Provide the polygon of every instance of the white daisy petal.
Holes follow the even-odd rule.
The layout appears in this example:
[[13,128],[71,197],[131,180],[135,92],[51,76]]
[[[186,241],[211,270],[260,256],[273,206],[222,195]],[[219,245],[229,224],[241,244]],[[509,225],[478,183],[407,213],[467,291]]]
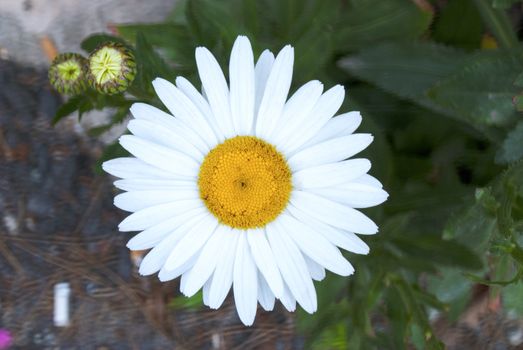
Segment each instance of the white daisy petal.
[[209,294],[210,288],[212,281],[212,274],[211,277],[207,280],[202,289],[202,297],[204,305],[209,306]]
[[224,141],[225,137],[221,132],[216,120],[213,115],[212,111],[208,102],[205,97],[201,95],[198,91],[188,80],[180,76],[175,79],[177,86],[193,103],[200,111],[206,119],[212,128],[214,132],[217,136],[220,143]]
[[[161,282],[164,282],[172,280],[181,276],[185,276],[184,281],[185,282],[188,276],[188,272],[194,265],[197,259],[197,255],[195,255],[190,258],[184,263],[175,269],[173,270],[166,270],[165,263],[158,273],[158,277]],[[182,287],[180,290],[183,293]]]
[[[182,294],[186,295],[185,291],[186,283],[189,278],[189,277],[191,274],[191,268],[190,268],[181,273],[180,284],[179,289]],[[166,270],[167,273],[170,272],[176,271],[181,268],[179,266],[177,269],[171,270]],[[192,259],[196,260],[196,258],[194,257],[189,260],[193,260]]]
[[209,147],[213,148],[218,142],[216,135],[203,115],[200,111],[185,94],[181,91],[172,83],[162,78],[156,78],[152,84],[158,96],[171,113],[189,127],[198,132],[207,143]]
[[268,78],[258,112],[256,120],[255,132],[256,136],[263,138],[271,133],[282,113],[289,90],[292,78],[292,72],[294,57],[294,49],[288,45],[283,48],[277,56],[275,60]]
[[325,268],[307,256],[305,255],[303,256],[312,279],[318,281],[322,281],[325,277],[326,275]]
[[287,214],[282,214],[278,221],[288,235],[293,239],[295,243],[303,253],[322,266],[336,274],[344,276],[350,275],[354,272],[354,268],[342,255],[337,248],[322,236],[292,216]]
[[188,260],[198,253],[213,233],[218,225],[217,221],[213,216],[208,215],[195,225],[186,236],[184,236],[172,251],[165,264],[166,271],[172,271],[184,264]]
[[358,254],[369,254],[369,246],[353,233],[336,228],[326,224],[313,218],[309,215],[298,209],[292,205],[288,205],[289,212],[296,218],[305,224],[328,240],[333,244],[348,251]]
[[252,129],[254,116],[255,90],[255,82],[254,59],[250,41],[244,36],[239,36],[236,40],[233,46],[231,55],[229,68],[230,82],[230,96],[231,114],[235,131],[239,135],[246,135],[250,133]]
[[366,159],[350,159],[345,161],[321,165],[304,169],[296,172],[293,176],[293,183],[296,188],[301,189],[311,189],[328,187],[329,188],[339,187],[338,185],[344,184],[361,176],[369,171],[371,167],[371,163]]
[[128,128],[134,135],[151,142],[160,144],[160,145],[171,148],[184,154],[189,156],[198,162],[202,161],[205,155],[185,139],[180,137],[168,129],[149,121],[136,119],[129,121]]
[[213,309],[219,308],[223,303],[232,285],[234,264],[236,254],[237,244],[240,235],[238,234],[237,230],[230,230],[225,236],[224,240],[221,247],[221,253],[218,259],[215,271],[214,272],[209,294],[209,307]]
[[307,115],[303,117],[301,122],[298,127],[289,139],[282,146],[287,152],[291,153],[310,139],[328,122],[341,106],[343,102],[345,94],[344,88],[340,85],[336,85],[324,93],[318,100],[311,112]]
[[148,121],[164,127],[170,130],[181,138],[185,139],[203,153],[207,153],[210,149],[208,144],[189,126],[185,124],[180,120],[175,118],[171,115],[155,107],[142,103],[135,103],[130,108],[131,112],[136,119]]
[[195,160],[180,152],[170,149],[131,135],[122,135],[119,140],[121,145],[133,155],[147,163],[162,170],[181,176],[188,177],[194,176],[198,173],[199,165]]
[[223,73],[218,63],[212,54],[205,47],[198,47],[196,50],[196,59],[199,75],[201,80],[208,100],[219,127],[223,135],[228,138],[229,137],[235,136],[235,131],[231,116],[229,100],[229,90]]
[[377,233],[378,229],[375,223],[366,216],[357,210],[310,193],[299,191],[293,191],[290,202],[299,209],[320,221],[345,230],[361,234],[373,234]]
[[217,263],[222,242],[226,234],[230,233],[230,229],[225,226],[219,225],[215,232],[211,236],[201,251],[191,271],[191,273],[186,283],[184,294],[189,297],[195,294],[207,281],[213,273]]
[[119,224],[119,230],[123,232],[144,230],[152,226],[171,218],[189,211],[190,210],[203,207],[203,203],[198,199],[193,200],[183,200],[170,203],[162,204],[144,209],[136,212],[130,215]]
[[365,174],[359,178],[352,181],[353,183],[357,183],[365,185],[367,185],[379,188],[383,188],[383,186],[379,180],[378,180],[374,177],[368,174]]
[[311,192],[326,198],[349,206],[353,208],[366,208],[375,206],[385,202],[388,197],[388,193],[382,189],[372,186],[352,182],[337,186],[320,188],[315,188],[308,190]]
[[[274,307],[275,303],[275,297],[266,281],[264,277],[259,273],[258,276],[258,300],[260,304],[265,311],[272,311]],[[283,286],[282,288],[282,295],[283,293]]]
[[272,68],[275,58],[273,53],[268,50],[264,50],[260,56],[256,64],[255,69],[255,106],[254,115],[256,118],[265,89],[266,83]]
[[164,238],[173,232],[188,221],[193,219],[200,220],[206,213],[206,208],[200,207],[195,209],[191,210],[155,225],[143,231],[136,235],[127,243],[127,247],[132,250],[143,250],[152,248]]
[[125,191],[147,191],[164,190],[168,191],[173,190],[198,190],[197,184],[193,181],[181,180],[157,179],[151,178],[146,179],[138,178],[132,178],[130,179],[118,180],[113,183],[115,187]]
[[193,218],[177,228],[171,233],[165,237],[145,256],[140,265],[139,272],[142,275],[149,275],[157,272],[161,269],[172,250],[180,240],[183,237],[187,234],[195,223],[197,218]]
[[283,147],[283,143],[290,138],[298,127],[302,120],[303,116],[307,116],[312,110],[319,98],[321,97],[323,89],[323,84],[317,80],[313,80],[300,87],[291,97],[287,102],[284,108],[281,119],[279,119],[276,128],[266,137],[269,141],[278,146],[278,149],[284,152],[286,151]]
[[306,148],[310,146],[330,139],[348,135],[354,132],[360,125],[362,120],[360,112],[354,111],[346,113],[337,116],[331,119],[318,131],[314,137],[298,148],[298,150]]
[[290,290],[295,298],[305,311],[312,313],[316,311],[317,305],[316,293],[304,259],[300,251],[293,241],[288,235],[284,227],[280,227],[279,218],[271,224],[267,226],[267,235],[279,268],[284,279]]
[[197,199],[199,198],[199,192],[196,190],[170,190],[172,191],[163,190],[161,191],[136,191],[128,192],[117,195],[114,199],[114,205],[119,208],[126,211],[134,212],[153,206],[173,202],[178,200]]
[[283,292],[283,281],[275,261],[273,252],[267,240],[265,230],[261,229],[255,229],[253,230],[249,230],[247,236],[248,241],[253,258],[260,272],[265,278],[269,285],[274,295],[279,298]]
[[296,300],[294,296],[292,294],[286,283],[284,286],[284,292],[280,300],[284,307],[290,312],[294,312],[296,309]]
[[295,171],[318,165],[336,162],[349,158],[363,150],[372,142],[373,138],[370,134],[352,134],[354,135],[345,136],[328,140],[302,150],[290,157],[288,161],[289,166]]
[[235,303],[238,314],[242,322],[247,326],[249,326],[253,324],[256,313],[257,305],[257,292],[258,288],[257,283],[257,269],[253,259],[252,258],[246,236],[248,234],[246,231],[242,231],[239,238],[235,258],[233,276],[234,281],[233,286]]
[[103,163],[102,166],[103,170],[114,176],[127,179],[150,179],[154,181],[157,179],[179,179],[181,177],[150,165],[136,158],[127,157],[123,157],[110,160]]

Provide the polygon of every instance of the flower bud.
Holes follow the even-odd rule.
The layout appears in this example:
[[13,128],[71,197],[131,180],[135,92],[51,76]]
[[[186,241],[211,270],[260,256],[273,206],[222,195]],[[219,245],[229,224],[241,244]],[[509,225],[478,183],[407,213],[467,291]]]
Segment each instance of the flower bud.
[[53,61],[49,69],[48,76],[51,84],[59,93],[73,95],[81,93],[87,89],[87,59],[76,53],[64,53],[58,55]]
[[89,77],[89,82],[94,89],[101,93],[109,95],[125,91],[134,80],[136,73],[136,64],[132,52],[127,48],[121,44],[110,42],[99,47],[90,54],[88,63]]

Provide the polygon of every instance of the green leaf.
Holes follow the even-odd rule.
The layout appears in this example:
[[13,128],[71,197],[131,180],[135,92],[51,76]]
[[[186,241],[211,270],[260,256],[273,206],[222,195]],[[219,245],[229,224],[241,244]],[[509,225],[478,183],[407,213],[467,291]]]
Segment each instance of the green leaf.
[[433,14],[430,10],[422,8],[416,5],[414,1],[392,0],[353,0],[341,15],[339,19],[341,23],[339,32],[336,33],[337,47],[342,51],[352,51],[371,46],[383,41],[399,40],[404,41],[416,39],[422,35],[428,28],[431,22]]
[[518,86],[519,87],[523,87],[523,73],[520,73],[517,77],[514,83],[514,85]]
[[145,37],[148,43],[156,47],[162,48],[167,56],[178,65],[189,66],[193,65],[194,55],[194,49],[193,38],[187,27],[182,25],[170,23],[160,23],[156,24],[143,24],[121,25],[117,27],[119,33],[126,39],[132,42],[136,42],[138,33],[142,33]]
[[517,93],[513,84],[513,78],[523,70],[523,60],[520,53],[500,51],[469,54],[446,47],[424,43],[412,43],[394,44],[388,43],[366,49],[356,55],[350,56],[340,61],[340,66],[353,75],[398,96],[408,99],[423,106],[465,122],[475,128],[487,133],[486,126],[505,126],[512,122],[516,117],[511,98]]
[[514,4],[519,2],[522,0],[492,0],[492,6],[497,9],[506,9],[510,7]]
[[479,284],[489,285],[496,286],[506,286],[510,285],[519,280],[520,280],[521,276],[521,271],[520,271],[512,278],[511,279],[502,281],[498,280],[487,280],[478,276],[468,273],[464,273],[464,277],[465,276],[472,281]]
[[196,294],[189,298],[183,295],[179,295],[174,298],[169,302],[169,306],[173,308],[186,308],[190,309],[195,310],[201,309],[203,304],[203,294],[201,290],[196,293]]
[[145,36],[140,31],[136,35],[136,50],[137,74],[135,80],[135,84],[141,89],[139,90],[147,92],[151,95],[154,95],[151,82],[157,77],[161,77],[168,80],[173,78],[174,74],[163,59],[154,49],[147,40]]
[[502,301],[504,306],[504,310],[510,313],[513,312],[520,317],[523,316],[523,282],[518,282],[520,283],[515,283],[506,287],[502,289]]
[[187,5],[187,21],[196,41],[195,44],[205,46],[212,51],[218,41],[223,47],[230,48],[239,33],[248,34],[244,25],[235,16],[241,8],[240,3],[236,1],[210,0],[190,0]]
[[433,37],[436,41],[451,45],[469,49],[479,48],[480,46],[483,33],[483,27],[480,15],[475,6],[472,0],[454,0],[449,2],[441,11],[434,24]]
[[128,44],[126,41],[119,37],[104,33],[98,33],[89,36],[81,42],[81,48],[89,53],[95,50],[99,46],[105,43],[110,42],[116,42],[128,46]]
[[75,111],[79,109],[80,104],[84,98],[82,95],[78,95],[72,97],[66,102],[59,107],[54,116],[51,122],[52,125],[54,125],[60,121],[60,120],[69,115]]
[[340,67],[356,77],[378,86],[386,91],[398,96],[418,101],[430,102],[424,97],[425,92],[439,81],[455,72],[463,63],[467,57],[465,53],[445,46],[426,43],[387,43],[366,48],[359,53],[343,59],[339,62]]
[[472,59],[470,63],[451,76],[438,82],[428,93],[433,101],[457,115],[472,122],[477,122],[487,125],[506,126],[517,117],[511,98],[517,93],[517,89],[513,86],[514,77],[523,69],[523,58],[522,54],[500,51],[494,53],[478,55]]
[[395,237],[393,241],[397,247],[410,257],[422,260],[430,256],[430,261],[435,264],[446,266],[458,266],[464,269],[476,270],[482,268],[482,261],[476,254],[467,247],[454,241],[446,241],[434,235],[411,235],[402,237]]
[[516,161],[523,158],[523,121],[520,121],[513,130],[508,133],[501,147],[496,156],[496,161],[502,163],[508,163]]
[[523,112],[523,95],[521,94],[514,96],[513,101],[513,103],[515,107],[518,112]]
[[516,48],[520,46],[517,36],[509,18],[505,10],[501,8],[495,8],[489,3],[493,0],[475,0],[476,5],[483,19],[483,20],[497,40],[501,47],[506,48]]

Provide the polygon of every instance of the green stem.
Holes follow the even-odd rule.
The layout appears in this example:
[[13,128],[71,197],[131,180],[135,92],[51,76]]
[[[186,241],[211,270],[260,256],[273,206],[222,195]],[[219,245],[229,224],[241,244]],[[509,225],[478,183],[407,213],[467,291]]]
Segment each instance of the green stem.
[[500,46],[504,48],[514,48],[519,46],[518,38],[505,11],[501,9],[494,9],[491,5],[491,0],[474,0],[483,20],[497,40]]

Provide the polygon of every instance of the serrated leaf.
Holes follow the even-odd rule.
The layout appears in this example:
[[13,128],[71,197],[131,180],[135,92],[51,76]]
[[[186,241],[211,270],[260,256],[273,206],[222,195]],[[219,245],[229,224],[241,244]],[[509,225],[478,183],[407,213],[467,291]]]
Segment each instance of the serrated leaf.
[[523,68],[523,57],[519,54],[512,54],[508,52],[497,52],[493,54],[485,54],[476,56],[458,72],[447,78],[442,80],[429,90],[428,94],[435,103],[466,119],[486,125],[505,126],[517,117],[512,102],[512,97],[518,92],[513,85],[514,78]]
[[174,74],[164,60],[154,49],[141,32],[136,33],[136,48],[135,52],[137,65],[137,74],[135,80],[135,84],[140,87],[141,91],[146,91],[152,94],[152,82],[156,77],[161,77],[169,80],[173,78]]
[[523,73],[520,73],[517,77],[514,83],[514,85],[518,86],[519,87],[523,87]]
[[354,0],[345,10],[340,17],[341,26],[339,31],[336,35],[337,42],[337,47],[343,51],[352,51],[374,45],[382,41],[399,40],[403,41],[410,40],[420,37],[428,28],[431,22],[433,14],[429,9],[417,6],[414,1],[392,0]]
[[51,122],[52,125],[54,125],[60,121],[60,120],[69,115],[75,111],[78,110],[81,103],[85,96],[79,95],[71,97],[67,102],[66,102],[59,107],[54,116]]
[[340,67],[356,77],[376,85],[394,95],[415,100],[426,99],[424,93],[441,79],[447,77],[457,70],[468,57],[465,53],[445,46],[426,43],[387,43],[369,47],[356,54],[343,59],[339,63]]
[[449,2],[443,8],[436,19],[433,32],[433,37],[436,41],[451,45],[469,49],[479,48],[481,42],[483,31],[483,27],[481,17],[472,0],[454,0]]
[[132,42],[136,42],[137,33],[142,33],[145,37],[148,43],[156,47],[162,48],[171,60],[178,64],[187,65],[191,64],[194,57],[194,51],[193,38],[187,27],[182,25],[170,23],[160,23],[156,24],[143,24],[121,25],[117,27],[118,31],[123,37]]
[[516,93],[513,84],[513,77],[520,73],[523,68],[523,60],[518,53],[502,51],[469,54],[446,47],[424,43],[408,43],[396,44],[389,43],[366,49],[357,54],[340,60],[340,66],[354,76],[376,85],[389,92],[441,113],[466,122],[473,127],[488,133],[486,126],[503,126],[515,119],[515,113],[511,99]]
[[218,41],[223,47],[230,48],[239,33],[249,34],[240,20],[239,22],[235,16],[241,8],[240,4],[236,1],[197,0],[188,1],[187,8],[187,18],[188,22],[196,41],[195,44],[205,46],[212,50]]
[[419,259],[423,259],[429,256],[432,263],[444,266],[458,266],[464,269],[476,270],[482,268],[482,261],[474,252],[467,247],[454,241],[443,240],[435,235],[412,235],[408,237],[398,237],[393,239],[394,244],[409,257]]
[[523,158],[523,121],[520,121],[513,130],[508,133],[501,147],[496,156],[496,161],[502,163],[508,163],[516,161]]

